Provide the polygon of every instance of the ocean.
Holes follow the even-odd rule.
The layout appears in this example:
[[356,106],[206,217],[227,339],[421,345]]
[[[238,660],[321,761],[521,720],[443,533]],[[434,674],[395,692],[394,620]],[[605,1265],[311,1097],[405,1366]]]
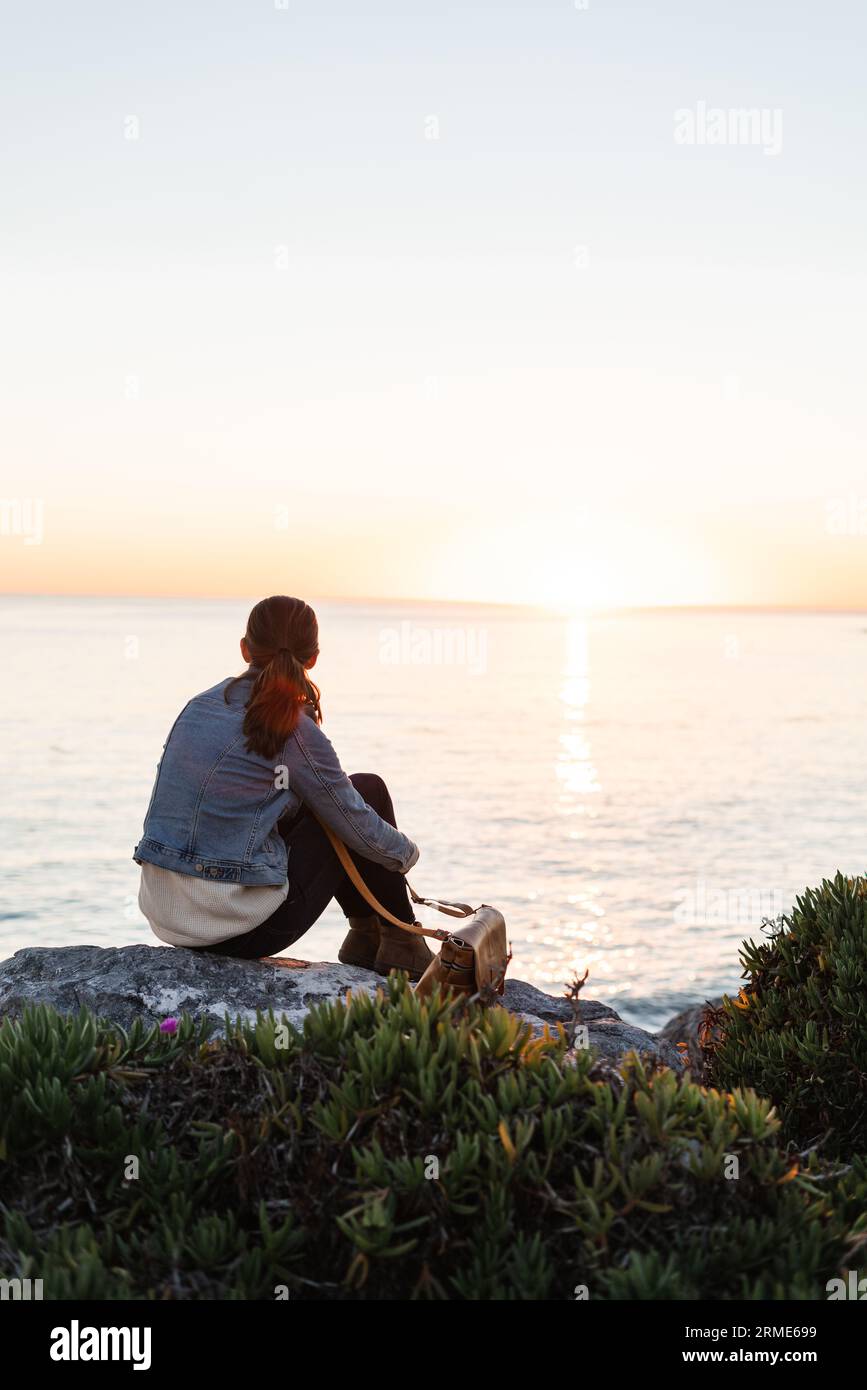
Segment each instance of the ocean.
[[[399,823],[422,848],[411,881],[423,894],[496,904],[504,913],[514,954],[511,973],[556,994],[574,975],[589,972],[584,996],[604,1001],[634,1023],[654,1030],[679,1008],[739,986],[738,946],[826,874],[864,872],[867,840],[867,617],[857,614],[652,611],[589,616],[483,606],[313,601],[320,620],[321,654],[317,669],[327,732],[348,771],[379,771],[392,790]],[[2,600],[3,687],[2,870],[0,958],[28,945],[156,943],[137,908],[138,869],[132,860],[161,749],[175,715],[191,695],[244,668],[237,648],[251,602],[17,597]],[[291,952],[310,959],[335,959],[344,926],[333,905]]]

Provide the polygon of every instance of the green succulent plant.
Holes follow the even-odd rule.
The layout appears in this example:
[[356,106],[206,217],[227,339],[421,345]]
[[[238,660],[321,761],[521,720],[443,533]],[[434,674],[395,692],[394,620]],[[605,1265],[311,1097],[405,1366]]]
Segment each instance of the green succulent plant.
[[720,1087],[751,1087],[773,1102],[780,1118],[782,1139],[803,1148],[817,1143],[828,1156],[846,1157],[867,1152],[867,879],[838,876],[799,896],[792,911],[770,926],[768,940],[745,942],[740,955],[747,981],[737,997],[725,999],[722,1008],[707,1017],[705,1053],[707,1078]]
[[867,1174],[856,1165],[828,1172],[815,1157],[802,1165],[785,1152],[771,1103],[749,1091],[713,1090],[631,1055],[619,1068],[570,1047],[562,1027],[538,1039],[513,1015],[433,995],[423,1001],[396,975],[376,993],[313,1008],[300,1031],[267,1013],[251,1024],[228,1020],[218,1040],[188,1017],[172,1035],[137,1027],[126,1033],[84,1012],[74,1018],[35,1008],[0,1025],[0,1266],[7,1276],[42,1278],[45,1298],[60,1299],[422,1299],[570,1299],[585,1284],[592,1298],[823,1298],[864,1218]]

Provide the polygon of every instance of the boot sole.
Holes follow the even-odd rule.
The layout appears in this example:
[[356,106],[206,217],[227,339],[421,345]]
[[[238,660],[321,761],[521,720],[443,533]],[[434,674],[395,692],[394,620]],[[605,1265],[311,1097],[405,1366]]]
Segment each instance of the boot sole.
[[339,962],[347,965],[374,971],[375,967],[375,956],[371,955],[366,957],[354,956],[349,953],[344,953],[342,950],[338,952],[338,958]]

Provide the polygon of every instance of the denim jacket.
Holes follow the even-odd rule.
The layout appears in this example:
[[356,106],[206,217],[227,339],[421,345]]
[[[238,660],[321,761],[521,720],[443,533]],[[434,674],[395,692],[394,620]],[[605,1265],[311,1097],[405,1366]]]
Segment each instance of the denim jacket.
[[292,815],[303,803],[317,813],[354,852],[392,870],[407,872],[419,857],[416,845],[368,806],[344,772],[330,741],[311,717],[304,713],[274,761],[247,751],[242,726],[251,684],[244,678],[230,689],[228,703],[223,696],[231,677],[188,701],[170,730],[159,765],[140,840],[132,856],[138,863],[150,863],[184,874],[249,885],[283,885],[287,879],[287,846],[276,825],[279,817]]

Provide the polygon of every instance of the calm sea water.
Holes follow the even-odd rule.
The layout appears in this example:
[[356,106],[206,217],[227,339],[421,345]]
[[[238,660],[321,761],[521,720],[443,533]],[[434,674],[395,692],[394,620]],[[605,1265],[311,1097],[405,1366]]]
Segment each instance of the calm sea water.
[[[627,1019],[654,1028],[684,1005],[737,986],[737,946],[809,884],[834,871],[863,872],[867,861],[867,618],[856,615],[633,614],[583,619],[483,607],[322,603],[318,604],[323,652],[317,669],[328,733],[348,771],[378,770],[392,787],[399,821],[423,849],[412,879],[419,891],[498,905],[505,914],[514,951],[513,974],[556,992],[575,971],[590,971],[586,994],[615,1006]],[[25,945],[153,941],[136,905],[138,871],[132,859],[164,737],[187,697],[242,669],[237,647],[249,603],[26,598],[2,601],[3,719],[1,957]],[[309,959],[334,959],[342,933],[340,913],[333,907],[293,950]]]

